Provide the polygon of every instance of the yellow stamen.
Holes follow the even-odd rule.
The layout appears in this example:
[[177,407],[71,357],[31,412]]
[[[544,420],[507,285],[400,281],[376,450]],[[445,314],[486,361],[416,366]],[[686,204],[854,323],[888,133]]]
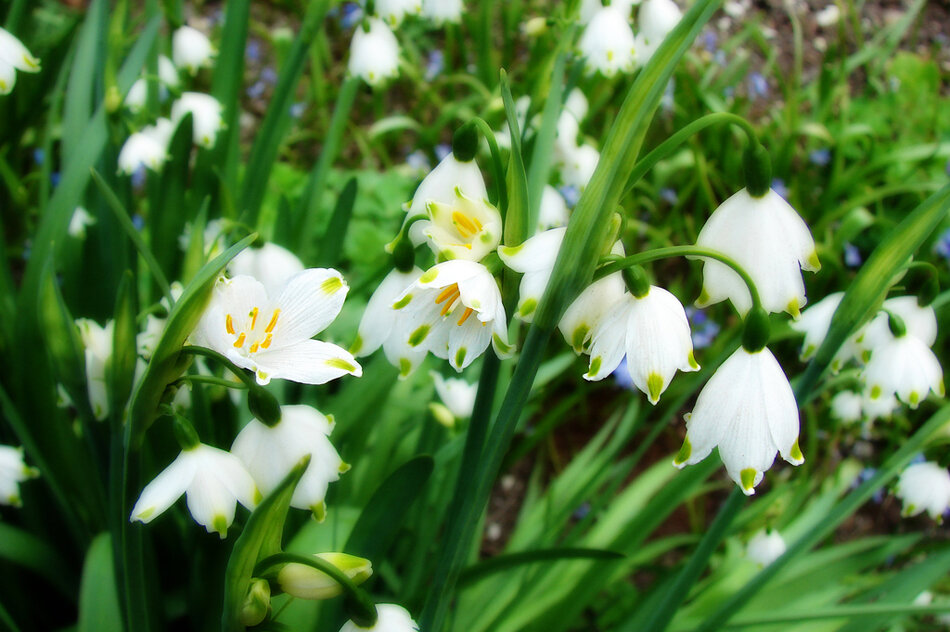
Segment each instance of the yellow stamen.
[[233,335],[235,332],[233,325],[233,320],[231,315],[227,313],[226,318],[226,332]]
[[269,348],[271,344],[272,340],[272,334],[268,333],[263,342],[261,342],[261,347],[265,349]]
[[250,346],[249,351],[250,353],[254,353],[258,350],[259,346],[259,344],[255,342],[255,343]]
[[470,317],[474,310],[471,308],[466,308],[463,314],[456,325],[460,326]]
[[234,344],[232,345],[236,348],[239,348],[243,346],[246,338],[246,336],[244,332],[242,332],[238,337]]
[[458,211],[453,211],[451,218],[460,235],[466,238],[470,238],[476,234],[481,230],[482,226],[476,218],[471,218],[464,214]]
[[254,307],[251,311],[249,315],[251,318],[251,329],[253,329],[256,325],[256,321],[258,314],[259,310],[258,307]]
[[457,284],[453,284],[443,290],[435,299],[435,303],[438,304],[456,295],[460,292],[458,288]]
[[280,312],[280,308],[274,310],[272,317],[265,329],[265,333],[271,333],[275,328]]
[[454,306],[455,300],[454,298],[451,300],[446,302],[442,309],[440,313],[441,316],[446,316],[452,309]]

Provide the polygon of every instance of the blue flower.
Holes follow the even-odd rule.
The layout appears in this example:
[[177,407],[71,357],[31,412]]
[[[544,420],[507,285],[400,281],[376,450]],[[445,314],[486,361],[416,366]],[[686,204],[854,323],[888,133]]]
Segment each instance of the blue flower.
[[813,164],[819,166],[825,166],[829,164],[831,157],[829,148],[820,148],[809,153],[809,161]]
[[934,252],[945,259],[950,260],[950,227],[942,232],[935,242],[933,249]]
[[559,193],[563,196],[569,208],[574,208],[579,200],[580,194],[578,187],[571,185],[565,185],[558,189]]
[[636,388],[633,381],[627,366],[627,359],[625,355],[617,367],[612,374],[618,386],[627,390],[633,390]]
[[425,80],[430,81],[442,72],[444,68],[444,55],[442,51],[438,49],[434,49],[428,56],[425,74]]
[[705,311],[692,307],[686,307],[685,309],[691,328],[691,338],[694,349],[706,348],[710,346],[720,331],[720,325],[707,317]]
[[771,185],[771,189],[785,200],[788,200],[788,196],[789,192],[784,180],[777,178],[773,178]]
[[665,201],[672,206],[676,205],[678,201],[678,197],[676,191],[671,188],[662,188],[659,193],[661,199]]
[[441,162],[444,158],[450,154],[452,150],[450,145],[443,143],[436,145],[434,150],[437,158],[437,160]]
[[362,20],[363,14],[362,8],[357,4],[353,2],[348,2],[343,5],[342,10],[341,24],[343,28],[349,28],[357,24]]
[[750,99],[766,98],[769,94],[769,86],[767,81],[761,73],[753,72],[748,77],[748,91]]
[[862,262],[862,258],[859,249],[851,243],[844,243],[844,262],[849,267],[855,268],[860,266]]
[[251,61],[256,61],[260,59],[261,51],[261,46],[259,41],[255,39],[252,39],[248,41],[245,51],[245,58]]

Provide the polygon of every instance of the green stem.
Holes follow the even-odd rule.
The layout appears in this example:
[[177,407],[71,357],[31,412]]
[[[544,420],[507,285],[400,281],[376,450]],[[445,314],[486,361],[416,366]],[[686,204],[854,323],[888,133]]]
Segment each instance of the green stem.
[[184,375],[175,382],[181,383],[184,382],[209,384],[222,387],[245,390],[249,387],[244,383],[238,383],[221,378],[212,376],[198,375]]
[[884,616],[889,615],[919,615],[934,614],[950,612],[950,602],[927,605],[898,605],[884,604],[842,605],[831,608],[819,609],[789,614],[784,613],[754,617],[742,618],[725,626],[730,629],[771,625],[782,623],[797,623],[805,621],[813,621],[826,619],[847,618],[870,615]]
[[[232,361],[222,354],[209,348],[192,345],[187,345],[181,348],[181,353],[211,358],[218,362],[241,380],[245,388],[252,389],[259,388],[259,386],[254,378],[249,375],[246,371],[235,365]],[[199,376],[183,376],[186,377],[201,377]]]
[[478,128],[488,143],[492,158],[492,168],[494,176],[495,199],[492,201],[503,213],[507,208],[508,204],[507,197],[507,191],[505,187],[505,168],[497,142],[493,131],[486,121],[479,117],[475,117],[472,121]]

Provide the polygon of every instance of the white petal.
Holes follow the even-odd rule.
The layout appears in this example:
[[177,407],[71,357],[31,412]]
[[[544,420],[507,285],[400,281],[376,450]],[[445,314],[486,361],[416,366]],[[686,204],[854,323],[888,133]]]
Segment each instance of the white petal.
[[598,323],[592,334],[592,340],[589,369],[583,378],[593,381],[600,380],[612,373],[620,363],[626,351],[627,324],[633,296],[627,295],[622,300],[617,302],[604,316]]
[[362,368],[351,354],[337,345],[315,340],[303,340],[289,346],[257,352],[252,359],[256,364],[256,374],[258,383],[265,384],[275,377],[308,384],[322,384],[347,374],[353,375],[358,377],[362,375]]
[[402,272],[397,269],[392,270],[383,280],[374,292],[368,302],[359,326],[359,343],[354,346],[359,357],[371,354],[385,341],[389,339],[394,329],[393,322],[396,317],[392,305],[414,282],[423,272],[415,266],[408,272]]
[[148,523],[169,508],[185,491],[191,484],[197,470],[198,465],[195,450],[181,451],[177,458],[146,486],[132,510],[130,519]]
[[0,28],[0,59],[5,64],[26,72],[39,72],[40,68],[39,60],[33,56],[22,42],[7,30]]
[[567,228],[554,228],[533,236],[519,246],[511,247],[500,247],[497,254],[507,266],[513,270],[523,273],[549,270],[553,267]]
[[276,304],[281,310],[274,333],[274,345],[282,346],[310,338],[324,329],[334,320],[341,310],[348,288],[341,274],[335,269],[306,269],[290,278],[277,300]]

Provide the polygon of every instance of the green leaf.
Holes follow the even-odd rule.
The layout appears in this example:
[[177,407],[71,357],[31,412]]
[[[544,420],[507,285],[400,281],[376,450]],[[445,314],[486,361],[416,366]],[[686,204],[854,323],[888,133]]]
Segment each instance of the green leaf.
[[52,261],[49,261],[42,277],[39,300],[39,322],[46,348],[51,360],[54,376],[63,386],[70,398],[85,414],[90,415],[87,381],[85,367],[85,351],[79,332],[62,296],[54,274]]
[[615,560],[625,557],[623,553],[608,550],[583,548],[560,548],[518,552],[501,555],[488,559],[463,570],[459,578],[460,587],[470,582],[480,580],[490,575],[526,565],[542,562],[551,562],[569,559],[607,560]]
[[131,392],[137,358],[137,332],[135,290],[134,277],[130,271],[126,271],[120,284],[116,302],[113,330],[113,351],[106,368],[106,373],[110,403],[110,409],[114,418],[120,421]]
[[64,596],[73,600],[76,590],[76,578],[72,570],[64,564],[63,557],[45,542],[32,534],[4,522],[0,522],[0,558],[29,569],[43,577]]
[[504,244],[508,246],[516,246],[521,244],[533,230],[530,215],[528,182],[522,156],[521,133],[517,118],[516,109],[506,74],[501,74],[501,91],[511,138],[511,149],[505,179],[505,186],[507,190],[507,206],[503,210],[505,214],[504,233]]
[[323,237],[316,261],[316,267],[332,267],[338,264],[343,249],[343,245],[352,216],[357,193],[357,181],[356,177],[351,177],[346,183],[340,195]]
[[85,558],[79,596],[79,618],[77,632],[124,632],[115,579],[111,536],[107,533],[101,533],[93,541]]
[[225,575],[224,608],[222,616],[222,632],[239,632],[245,629],[241,616],[244,600],[252,578],[254,568],[261,559],[280,552],[283,528],[295,488],[310,463],[310,457],[306,455],[283,480],[252,512],[242,533],[235,543],[234,548],[229,559]]
[[76,41],[76,48],[65,94],[62,124],[62,156],[71,156],[81,152],[80,140],[92,114],[92,107],[96,97],[95,90],[97,82],[101,80],[105,49],[103,45],[107,38],[109,11],[109,2],[105,0],[93,0],[86,12],[86,16]]
[[168,158],[162,170],[156,196],[154,211],[149,214],[150,238],[151,251],[156,257],[166,278],[179,278],[178,267],[180,263],[179,237],[183,232],[187,220],[193,219],[188,216],[188,206],[186,202],[186,192],[189,186],[190,166],[190,158],[193,142],[193,123],[192,116],[189,112],[179,122],[168,146]]

